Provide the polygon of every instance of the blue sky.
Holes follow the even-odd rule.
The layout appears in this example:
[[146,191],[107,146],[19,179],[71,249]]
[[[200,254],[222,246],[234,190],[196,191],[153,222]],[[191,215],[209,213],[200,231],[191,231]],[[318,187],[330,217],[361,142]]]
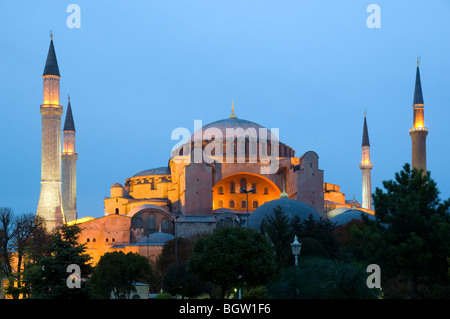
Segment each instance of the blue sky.
[[[172,147],[177,143],[169,138],[176,127],[185,127],[193,131],[194,120],[202,120],[204,124],[228,117],[233,99],[237,116],[271,128],[279,128],[280,140],[294,149],[298,157],[310,150],[317,151],[325,182],[338,184],[347,197],[361,199],[361,172],[359,168],[364,110],[367,116],[371,147],[373,189],[394,176],[411,157],[411,141],[408,131],[412,124],[412,106],[417,56],[421,57],[421,75],[425,106],[425,121],[428,128],[427,151],[428,168],[438,184],[443,200],[450,197],[448,159],[450,155],[448,121],[450,114],[448,99],[450,80],[450,2],[442,0],[429,1],[297,0],[272,1],[232,0],[99,1],[1,1],[0,6],[0,206],[10,207],[18,213],[36,211],[40,189],[41,131],[42,75],[52,30],[61,76],[61,104],[66,108],[69,93],[77,131],[78,217],[103,216],[103,200],[113,182],[120,182],[142,170],[167,165]],[[381,8],[381,28],[368,28],[366,8],[374,2]],[[70,14],[66,10],[71,3],[80,5],[81,28],[68,28],[66,21]]]

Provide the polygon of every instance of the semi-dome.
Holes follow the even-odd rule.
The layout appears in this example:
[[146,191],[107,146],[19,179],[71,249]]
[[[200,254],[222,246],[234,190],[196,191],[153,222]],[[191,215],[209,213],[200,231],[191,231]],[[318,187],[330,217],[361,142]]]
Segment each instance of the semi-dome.
[[304,203],[297,200],[286,198],[281,198],[274,200],[270,201],[262,205],[253,211],[246,222],[246,226],[254,229],[260,232],[260,226],[264,218],[273,214],[274,210],[279,206],[282,210],[285,215],[290,219],[296,216],[303,220],[307,219],[311,216],[316,220],[320,220],[320,215],[310,206]]
[[330,220],[331,221],[337,226],[345,224],[351,221],[352,220],[362,220],[363,216],[367,216],[370,220],[374,220],[375,216],[366,212],[356,209],[347,208],[347,210],[331,217]]

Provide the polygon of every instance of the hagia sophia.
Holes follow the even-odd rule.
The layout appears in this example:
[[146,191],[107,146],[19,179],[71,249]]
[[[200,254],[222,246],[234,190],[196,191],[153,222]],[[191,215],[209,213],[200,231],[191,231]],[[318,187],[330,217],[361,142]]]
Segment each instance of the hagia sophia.
[[[178,236],[189,237],[211,232],[215,227],[232,226],[250,227],[259,231],[260,222],[279,205],[288,216],[328,218],[340,225],[365,214],[373,218],[371,175],[370,146],[367,120],[365,114],[363,122],[360,168],[362,172],[362,200],[347,199],[340,186],[324,182],[324,173],[319,164],[319,155],[311,149],[298,154],[294,149],[278,140],[275,134],[259,124],[237,117],[232,102],[231,113],[228,117],[203,126],[191,138],[168,154],[168,166],[143,169],[123,181],[112,184],[110,188],[110,196],[104,199],[104,216],[97,218],[88,217],[77,219],[76,199],[77,155],[75,146],[76,136],[75,122],[69,97],[67,108],[60,105],[60,74],[52,36],[43,75],[43,102],[40,108],[42,119],[42,137],[41,190],[36,214],[45,220],[46,226],[50,230],[65,223],[79,225],[82,230],[79,242],[84,243],[95,264],[104,253],[114,251],[135,252],[154,260],[161,253],[164,243]],[[419,65],[417,65],[416,83],[413,106],[414,116],[413,127],[410,131],[412,142],[412,166],[426,169],[425,139],[428,132],[424,125],[424,107],[420,82]],[[64,112],[65,116],[63,127],[60,119]]]

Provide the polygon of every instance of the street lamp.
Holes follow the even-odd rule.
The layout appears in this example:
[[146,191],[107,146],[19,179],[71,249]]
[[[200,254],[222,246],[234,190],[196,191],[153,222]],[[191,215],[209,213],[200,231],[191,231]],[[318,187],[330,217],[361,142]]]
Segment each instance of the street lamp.
[[296,234],[295,236],[294,241],[295,242],[291,243],[292,252],[295,257],[295,266],[298,266],[298,256],[300,255],[301,247],[302,243],[299,243]]
[[177,220],[179,216],[178,214],[176,217],[175,215],[175,221],[174,225],[175,231],[174,230],[175,234],[175,265],[179,264],[178,263],[178,242],[177,225]]
[[247,199],[246,204],[247,212],[246,216],[247,214],[247,227],[249,227],[249,223],[248,219],[249,215],[248,210],[248,194],[251,193],[255,193],[255,188],[253,188],[249,190],[248,190],[245,188],[241,188],[240,191],[240,193],[246,194]]

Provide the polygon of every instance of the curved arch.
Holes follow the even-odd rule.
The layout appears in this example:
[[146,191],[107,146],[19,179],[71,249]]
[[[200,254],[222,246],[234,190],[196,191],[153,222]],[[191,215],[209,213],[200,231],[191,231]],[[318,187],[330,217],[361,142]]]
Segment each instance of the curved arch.
[[268,182],[271,186],[279,190],[281,194],[282,189],[279,188],[273,181],[262,175],[257,174],[255,173],[247,172],[243,171],[243,172],[234,173],[223,177],[222,179],[215,184],[214,184],[212,188],[213,188],[224,180],[237,175],[247,175],[252,176],[263,179]]
[[162,213],[166,215],[170,218],[172,219],[171,215],[170,214],[167,210],[162,207],[156,205],[150,204],[145,204],[132,208],[127,215],[131,217],[140,212],[144,210],[155,210]]

